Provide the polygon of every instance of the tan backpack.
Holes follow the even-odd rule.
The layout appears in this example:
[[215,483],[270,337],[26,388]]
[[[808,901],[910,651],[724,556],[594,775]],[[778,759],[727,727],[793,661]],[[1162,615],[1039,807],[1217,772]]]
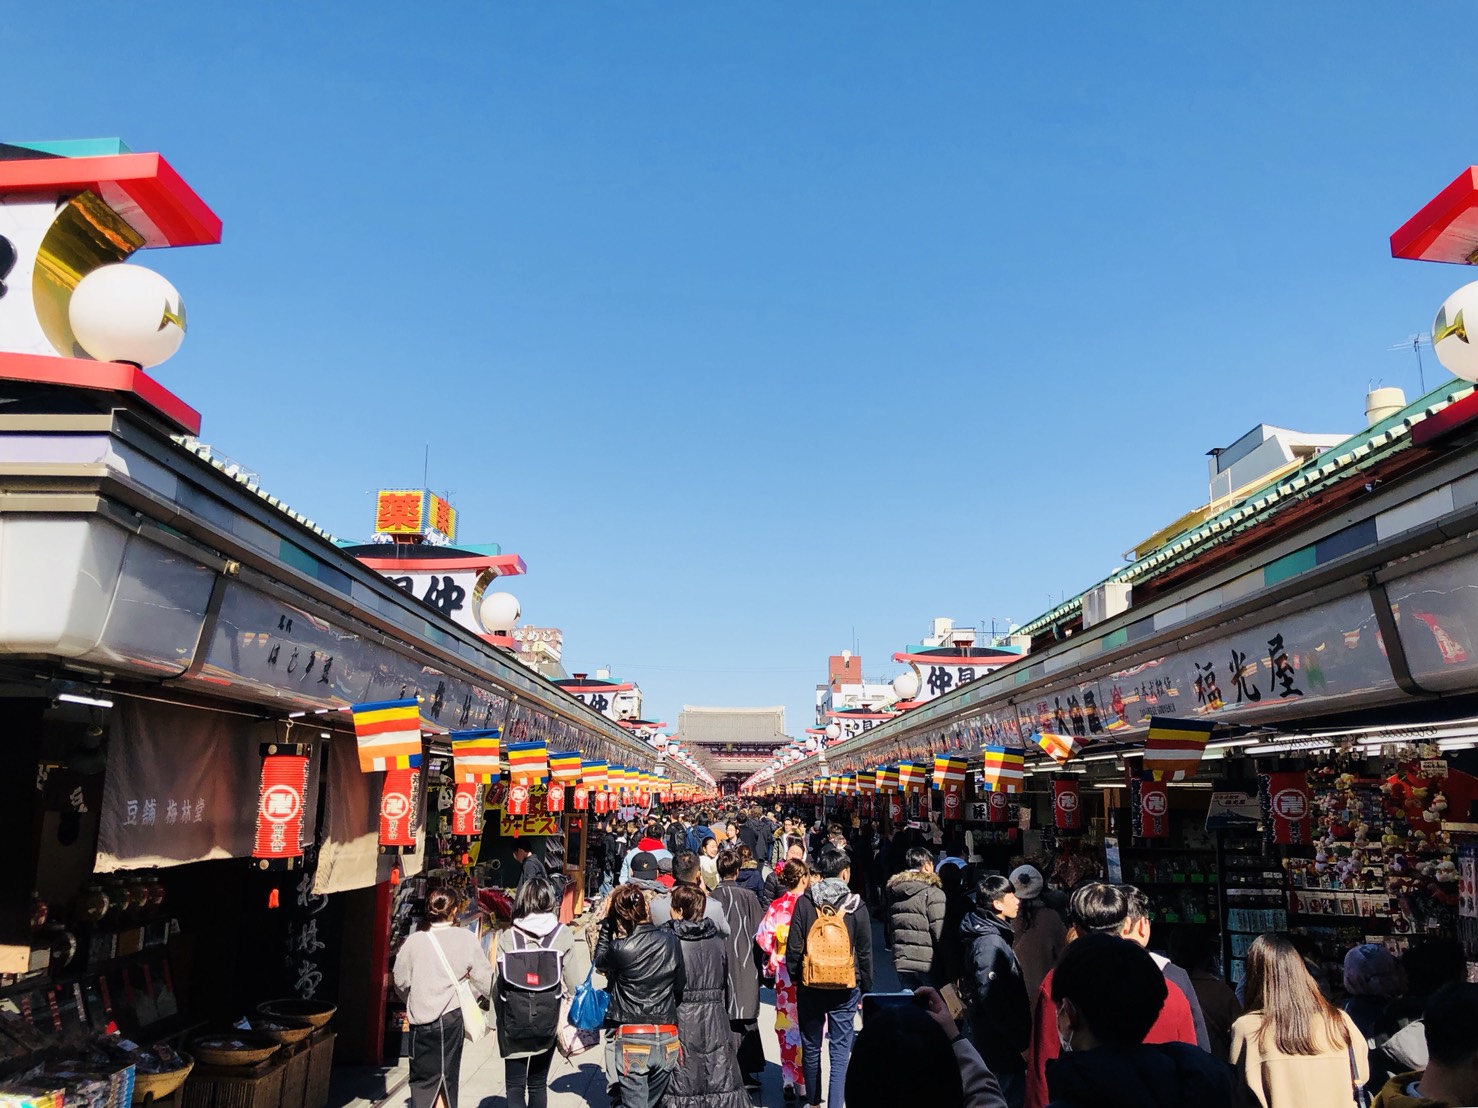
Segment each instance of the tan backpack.
[[817,917],[808,930],[803,960],[801,984],[811,987],[851,989],[857,985],[855,965],[850,937],[846,926],[844,913],[829,905],[820,905],[817,909]]

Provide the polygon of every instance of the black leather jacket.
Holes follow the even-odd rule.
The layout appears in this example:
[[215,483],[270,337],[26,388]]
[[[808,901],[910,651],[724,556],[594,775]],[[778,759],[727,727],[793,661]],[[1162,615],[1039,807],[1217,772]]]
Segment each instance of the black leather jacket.
[[625,938],[616,937],[610,925],[602,925],[594,952],[594,965],[607,979],[610,1002],[605,1023],[608,1027],[626,1024],[675,1024],[686,981],[679,939],[670,928],[656,928],[644,922]]

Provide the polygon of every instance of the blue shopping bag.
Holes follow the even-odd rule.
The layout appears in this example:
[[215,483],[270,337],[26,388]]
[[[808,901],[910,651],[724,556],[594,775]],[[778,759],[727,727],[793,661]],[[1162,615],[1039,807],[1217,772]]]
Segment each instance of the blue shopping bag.
[[604,1022],[610,999],[607,992],[594,986],[592,982],[594,967],[592,967],[583,983],[577,987],[569,1007],[568,1022],[575,1028],[586,1031],[600,1030]]

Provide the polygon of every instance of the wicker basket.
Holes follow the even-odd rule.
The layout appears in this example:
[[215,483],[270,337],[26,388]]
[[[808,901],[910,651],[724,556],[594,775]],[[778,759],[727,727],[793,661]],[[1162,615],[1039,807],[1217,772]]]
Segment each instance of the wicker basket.
[[[254,1065],[268,1058],[280,1049],[277,1042],[260,1033],[233,1031],[199,1037],[191,1042],[190,1051],[204,1065],[222,1067],[237,1067]],[[234,1047],[212,1044],[223,1040],[239,1041],[248,1045],[241,1047]]]
[[337,1011],[336,1006],[324,1002],[294,998],[287,998],[260,1003],[256,1010],[267,1018],[275,1020],[300,1020],[311,1024],[315,1029],[323,1026],[329,1022]]
[[308,1038],[316,1029],[316,1025],[304,1019],[259,1013],[259,1018],[251,1020],[253,1033],[266,1036],[283,1045],[293,1045]]
[[181,1053],[184,1066],[177,1069],[158,1073],[147,1073],[136,1070],[132,1098],[132,1103],[141,1104],[151,1099],[160,1100],[170,1096],[182,1085],[193,1069],[194,1061],[190,1055]]

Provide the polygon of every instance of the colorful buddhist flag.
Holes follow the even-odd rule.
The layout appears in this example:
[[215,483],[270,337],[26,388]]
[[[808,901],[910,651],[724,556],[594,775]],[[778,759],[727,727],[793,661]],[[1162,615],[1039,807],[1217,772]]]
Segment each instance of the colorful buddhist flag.
[[923,766],[910,762],[899,763],[897,770],[899,788],[904,794],[922,791],[925,781],[925,772]]
[[936,790],[941,789],[954,792],[960,791],[965,783],[967,763],[964,757],[958,757],[947,755],[935,755],[932,786]]
[[521,782],[526,785],[543,781],[548,773],[547,745],[542,741],[509,744],[505,749],[511,780],[516,783]]
[[548,756],[549,773],[554,781],[563,784],[572,784],[579,780],[581,775],[581,760],[579,752],[551,752]]
[[888,794],[899,791],[899,769],[890,767],[879,767],[876,774],[877,788],[880,793]]
[[422,747],[418,700],[410,699],[367,703],[351,706],[351,711],[357,740],[360,766],[362,773],[419,767]]
[[986,791],[1015,792],[1021,791],[1024,778],[1024,755],[1022,751],[1003,747],[986,746],[982,750],[983,763],[982,767],[983,787]]
[[1081,746],[1073,737],[1049,732],[1041,732],[1036,735],[1035,741],[1039,748],[1059,765],[1063,765],[1079,752]]
[[1198,771],[1207,744],[1216,725],[1212,720],[1153,717],[1145,741],[1143,769],[1151,774],[1154,781],[1182,780]]
[[603,760],[595,760],[581,762],[581,783],[590,788],[603,791],[608,785],[609,781],[609,771],[607,762]]
[[856,784],[859,794],[874,794],[877,790],[877,782],[875,773],[871,771],[859,771],[856,775]]
[[467,784],[488,783],[497,779],[500,773],[500,729],[487,729],[450,732],[449,737],[453,758],[455,782]]

